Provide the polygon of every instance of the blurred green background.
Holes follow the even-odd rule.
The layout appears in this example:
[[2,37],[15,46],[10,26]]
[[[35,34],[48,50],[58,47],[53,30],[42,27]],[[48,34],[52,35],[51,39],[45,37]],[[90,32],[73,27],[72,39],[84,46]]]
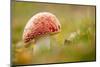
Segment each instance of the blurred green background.
[[[96,44],[95,39],[96,35],[95,28],[96,28],[95,9],[97,7],[93,6],[87,6],[77,5],[59,4],[42,3],[28,2],[12,2],[12,60],[13,64],[37,64],[52,63],[69,62],[86,61],[95,61],[96,59],[96,51],[95,53]],[[51,49],[49,50],[40,50],[43,52],[38,55],[34,55],[33,51],[32,50],[33,47],[24,48],[19,46],[23,46],[22,36],[24,28],[27,22],[34,14],[38,13],[39,12],[50,12],[57,16],[61,24],[61,32],[57,34],[50,37],[50,41]]]

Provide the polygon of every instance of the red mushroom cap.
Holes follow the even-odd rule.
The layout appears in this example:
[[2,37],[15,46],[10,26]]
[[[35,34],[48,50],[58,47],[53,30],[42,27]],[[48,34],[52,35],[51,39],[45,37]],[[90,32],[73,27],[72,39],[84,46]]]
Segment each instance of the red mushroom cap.
[[38,13],[31,18],[26,25],[23,33],[23,39],[25,43],[26,43],[37,37],[41,35],[51,34],[55,33],[60,32],[61,25],[60,25],[59,21],[56,17],[56,16],[48,12],[40,12],[42,13]]

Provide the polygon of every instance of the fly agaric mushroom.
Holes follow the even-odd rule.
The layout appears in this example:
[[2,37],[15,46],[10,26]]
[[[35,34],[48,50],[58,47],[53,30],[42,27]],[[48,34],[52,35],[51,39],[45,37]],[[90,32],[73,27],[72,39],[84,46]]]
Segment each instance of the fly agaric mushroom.
[[60,25],[59,21],[56,16],[51,13],[47,12],[42,12],[38,13],[31,18],[26,25],[24,29],[23,35],[23,39],[24,43],[28,43],[32,41],[34,41],[35,45],[34,46],[34,50],[35,52],[38,51],[41,46],[44,46],[49,49],[50,47],[50,35],[54,35],[56,33],[60,32],[61,25]]

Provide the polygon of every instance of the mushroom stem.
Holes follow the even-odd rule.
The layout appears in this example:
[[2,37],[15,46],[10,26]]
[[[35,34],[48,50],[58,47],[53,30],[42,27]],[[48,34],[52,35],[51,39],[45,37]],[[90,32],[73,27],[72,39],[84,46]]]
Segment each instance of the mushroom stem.
[[37,38],[37,40],[34,46],[33,50],[34,54],[38,54],[46,52],[46,51],[50,50],[50,35],[45,35],[45,36]]

